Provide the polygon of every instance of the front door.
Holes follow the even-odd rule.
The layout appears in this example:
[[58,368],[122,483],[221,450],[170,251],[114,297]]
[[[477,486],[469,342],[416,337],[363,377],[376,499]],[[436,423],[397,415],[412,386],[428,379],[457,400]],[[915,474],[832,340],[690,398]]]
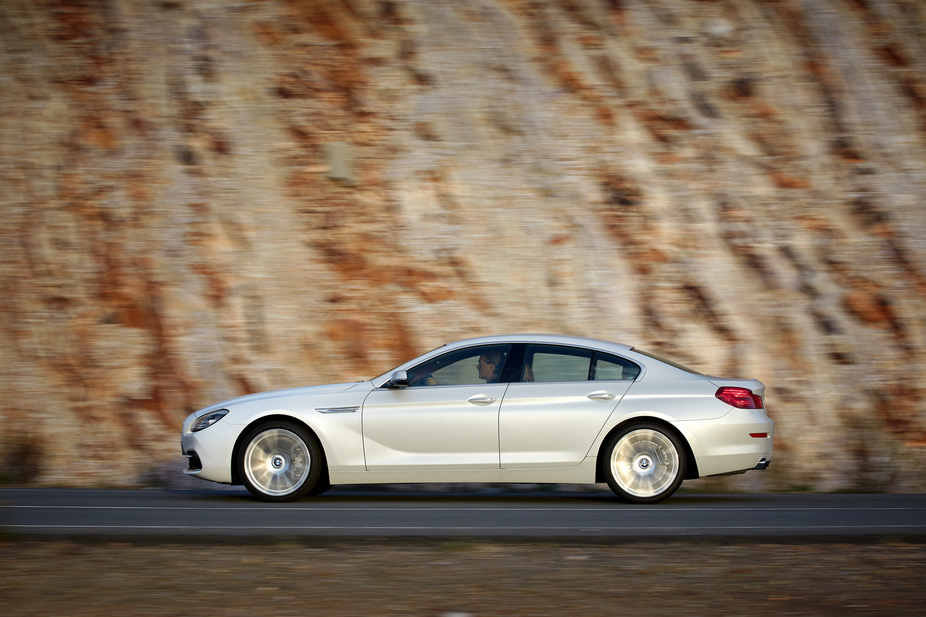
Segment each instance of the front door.
[[508,384],[475,385],[393,389],[377,389],[371,392],[363,406],[363,438],[367,469],[374,471],[426,469],[499,469],[498,434],[498,412]]
[[363,438],[367,469],[373,471],[405,470],[499,469],[499,448],[498,419],[500,406],[508,387],[508,383],[497,383],[511,345],[482,345],[450,352],[408,371],[410,386],[403,388],[380,388],[373,390],[364,402],[362,412]]

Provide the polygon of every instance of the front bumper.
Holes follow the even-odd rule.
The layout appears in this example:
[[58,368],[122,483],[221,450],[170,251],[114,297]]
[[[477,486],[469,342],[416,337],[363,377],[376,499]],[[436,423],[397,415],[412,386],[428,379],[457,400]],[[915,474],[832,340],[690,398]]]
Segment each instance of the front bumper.
[[220,420],[211,426],[195,433],[190,431],[190,427],[195,419],[203,414],[198,413],[189,415],[184,421],[181,434],[181,451],[188,457],[189,465],[188,469],[184,470],[185,474],[216,482],[228,484],[232,483],[232,451],[236,442],[241,426],[224,423]]

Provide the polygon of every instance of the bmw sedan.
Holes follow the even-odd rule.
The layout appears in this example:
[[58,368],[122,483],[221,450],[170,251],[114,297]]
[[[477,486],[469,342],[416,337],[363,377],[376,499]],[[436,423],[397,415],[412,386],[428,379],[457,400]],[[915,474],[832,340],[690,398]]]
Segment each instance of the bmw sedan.
[[764,386],[760,381],[711,377],[630,346],[598,340],[552,335],[513,335],[470,339],[442,346],[369,381],[272,391],[226,400],[191,414],[183,422],[181,444],[190,466],[184,473],[219,483],[242,484],[257,498],[266,501],[290,501],[324,492],[334,484],[465,482],[498,483],[607,483],[621,501],[653,504],[671,496],[686,479],[766,469],[771,461],[774,423],[763,407]]

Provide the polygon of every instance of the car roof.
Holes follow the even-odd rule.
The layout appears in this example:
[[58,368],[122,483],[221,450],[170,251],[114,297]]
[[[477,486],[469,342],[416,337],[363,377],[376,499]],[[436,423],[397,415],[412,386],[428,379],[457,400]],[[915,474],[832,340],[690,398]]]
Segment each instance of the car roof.
[[614,342],[591,338],[565,335],[545,334],[515,334],[511,335],[499,335],[471,338],[453,342],[444,346],[448,348],[463,347],[479,344],[506,343],[537,343],[588,347],[627,351],[632,350],[631,346]]

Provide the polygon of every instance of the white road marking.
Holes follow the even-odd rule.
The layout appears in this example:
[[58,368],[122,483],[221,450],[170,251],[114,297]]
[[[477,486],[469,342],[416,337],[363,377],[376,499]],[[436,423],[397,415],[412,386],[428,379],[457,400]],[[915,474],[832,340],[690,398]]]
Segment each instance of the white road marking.
[[[355,527],[339,526],[206,526],[172,525],[50,525],[25,524],[21,525],[5,525],[6,528],[78,529],[176,529],[199,530],[247,530],[252,532],[260,530],[443,530],[487,531],[492,530],[566,530],[593,531],[586,527],[560,527],[538,526],[513,527],[439,526],[359,526]],[[781,530],[862,529],[893,529],[898,528],[913,529],[926,528],[926,525],[823,525],[819,526],[725,526],[703,527],[606,527],[601,530],[655,531],[660,530],[664,531],[745,530]]]
[[792,512],[813,511],[926,511],[926,507],[793,507],[703,508],[677,508],[662,506],[651,508],[644,506],[619,506],[600,508],[540,508],[468,508],[452,508],[437,506],[425,508],[417,507],[341,507],[337,506],[291,507],[277,507],[266,505],[217,507],[197,506],[115,506],[89,505],[10,505],[0,504],[0,508],[21,509],[90,509],[135,510],[208,511],[258,511],[262,512],[281,511],[293,512],[308,511],[358,511],[381,512],[391,511],[480,512],[643,512],[649,514],[656,512],[761,512],[784,511]]

